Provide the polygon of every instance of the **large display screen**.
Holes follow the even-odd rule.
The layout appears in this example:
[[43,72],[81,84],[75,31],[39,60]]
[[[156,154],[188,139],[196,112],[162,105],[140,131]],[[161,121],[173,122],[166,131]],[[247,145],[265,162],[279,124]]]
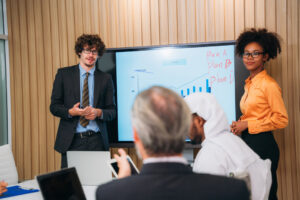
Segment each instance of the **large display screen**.
[[183,48],[167,48],[147,50],[116,52],[116,66],[117,88],[118,94],[117,98],[118,116],[118,137],[119,141],[132,141],[133,137],[130,116],[131,107],[137,94],[142,91],[154,85],[164,86],[175,91],[183,97],[196,92],[205,92],[213,94],[224,109],[229,121],[235,120],[236,116],[235,103],[234,58],[234,45],[225,45],[223,46],[197,47]]
[[236,92],[241,90],[243,84],[239,83],[237,91],[236,78],[237,71],[236,66],[238,61],[235,56],[235,42],[225,42],[223,43],[217,43],[170,46],[129,48],[123,49],[112,49],[107,52],[100,61],[100,69],[104,71],[109,71],[101,69],[106,65],[113,66],[111,70],[116,85],[117,97],[116,95],[117,103],[117,142],[133,142],[133,137],[132,126],[130,117],[132,105],[137,94],[142,91],[154,85],[167,87],[177,92],[180,96],[184,97],[192,93],[201,92],[212,93],[224,110],[229,122],[236,120],[239,112]]

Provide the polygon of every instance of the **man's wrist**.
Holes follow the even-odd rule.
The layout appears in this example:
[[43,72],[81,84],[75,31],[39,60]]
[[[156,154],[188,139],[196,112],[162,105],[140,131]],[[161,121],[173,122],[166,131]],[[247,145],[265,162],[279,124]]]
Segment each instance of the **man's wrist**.
[[73,116],[72,113],[72,109],[69,109],[68,111],[68,115],[72,117]]
[[97,114],[96,115],[97,117],[101,117],[101,110],[100,109],[96,109]]
[[101,109],[96,109],[97,111],[97,116],[96,114],[97,118],[102,119],[103,119],[103,113]]

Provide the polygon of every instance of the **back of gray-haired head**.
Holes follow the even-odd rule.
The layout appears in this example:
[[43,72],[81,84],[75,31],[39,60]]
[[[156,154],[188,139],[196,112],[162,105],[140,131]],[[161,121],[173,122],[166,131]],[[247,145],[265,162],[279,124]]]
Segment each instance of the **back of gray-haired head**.
[[187,135],[190,129],[191,119],[190,111],[187,105],[181,97],[173,91],[163,87],[155,86],[140,93],[136,98],[132,108],[132,123],[138,134],[138,135],[142,142],[146,151],[150,155],[173,155],[182,153]]

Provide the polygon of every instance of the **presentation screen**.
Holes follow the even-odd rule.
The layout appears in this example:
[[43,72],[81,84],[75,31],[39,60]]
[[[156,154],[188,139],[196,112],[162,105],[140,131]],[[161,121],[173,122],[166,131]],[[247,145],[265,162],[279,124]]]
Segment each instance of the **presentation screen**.
[[[196,92],[209,93],[213,94],[225,112],[229,123],[236,120],[240,116],[239,103],[240,97],[243,92],[244,81],[247,77],[247,73],[240,59],[235,56],[235,43],[232,41],[228,42],[220,42],[179,45],[148,47],[109,49],[99,61],[97,65],[101,70],[112,74],[116,89],[117,119],[111,126],[112,143],[133,142],[133,137],[132,126],[130,116],[132,107],[134,100],[138,93],[152,86],[164,86],[176,92],[184,98],[186,96]],[[235,75],[238,74],[238,79]]]
[[219,46],[206,46],[178,48],[171,47],[134,51],[126,51],[116,52],[116,82],[118,94],[117,98],[118,116],[118,141],[132,141],[133,137],[130,116],[131,108],[135,98],[138,93],[154,85],[163,86],[173,90],[183,97],[195,92],[212,93],[221,105],[225,112],[229,121],[236,120],[235,97],[234,64],[234,45],[221,45]]

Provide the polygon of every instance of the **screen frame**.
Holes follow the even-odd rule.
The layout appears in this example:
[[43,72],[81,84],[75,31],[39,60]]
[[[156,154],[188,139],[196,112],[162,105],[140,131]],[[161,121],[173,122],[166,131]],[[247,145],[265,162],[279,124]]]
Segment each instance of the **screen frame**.
[[[114,64],[114,68],[105,69],[101,64],[101,58],[99,58],[96,64],[97,68],[107,73],[111,74],[114,83],[115,89],[115,99],[117,99],[117,95],[118,93],[117,89],[116,64],[116,52],[135,51],[156,50],[164,48],[191,48],[204,47],[219,46],[234,45],[235,47],[236,42],[235,40],[223,41],[206,42],[196,43],[174,44],[165,45],[145,46],[130,47],[112,48],[108,48],[103,54],[113,54]],[[234,67],[235,86],[235,96],[236,106],[235,104],[236,112],[236,119],[238,119],[241,115],[239,104],[241,97],[244,92],[244,83],[245,79],[249,76],[249,72],[246,69],[243,63],[242,58],[237,55],[234,48],[235,68]],[[117,148],[121,147],[128,148],[134,147],[133,141],[118,141],[118,118],[117,116],[113,123],[109,126],[116,126],[111,128],[113,131],[112,136],[110,140],[110,147]],[[186,141],[186,148],[199,148],[201,145],[193,145],[188,141]],[[117,101],[116,103],[116,110],[117,108]]]

